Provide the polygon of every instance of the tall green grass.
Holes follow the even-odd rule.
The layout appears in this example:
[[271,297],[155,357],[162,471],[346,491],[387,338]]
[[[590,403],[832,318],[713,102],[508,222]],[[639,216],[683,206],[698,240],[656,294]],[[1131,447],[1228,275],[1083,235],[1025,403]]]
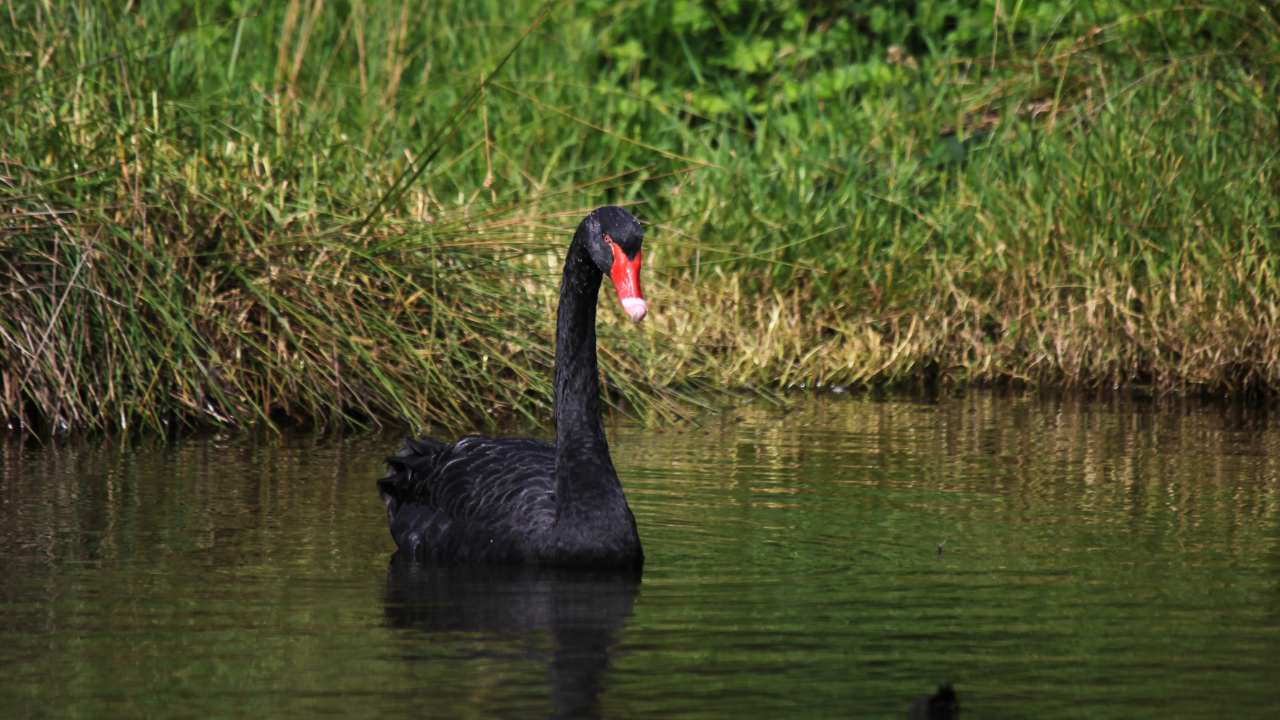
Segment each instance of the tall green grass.
[[1280,22],[1265,5],[1168,3],[1134,9],[1120,2],[1022,4],[851,5],[851,13],[787,2],[740,2],[737,10],[687,3],[620,3],[194,2],[190,4],[44,2],[7,5],[0,23],[0,412],[11,425],[47,430],[396,421],[456,426],[548,415],[554,292],[567,236],[586,209],[608,202],[629,204],[651,225],[644,272],[655,311],[642,328],[625,328],[608,309],[602,347],[610,397],[641,412],[670,413],[675,394],[710,387],[1013,381],[1271,397],[1280,387],[1280,114]]

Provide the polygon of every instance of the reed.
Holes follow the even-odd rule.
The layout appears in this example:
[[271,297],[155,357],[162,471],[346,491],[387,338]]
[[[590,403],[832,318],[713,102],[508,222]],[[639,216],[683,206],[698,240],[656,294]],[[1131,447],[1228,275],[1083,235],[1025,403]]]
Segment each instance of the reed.
[[[1272,398],[1280,388],[1280,72],[1280,22],[1264,5],[1168,3],[1139,13],[1112,1],[1046,18],[982,15],[970,40],[918,20],[921,41],[848,28],[866,46],[850,52],[822,39],[842,30],[816,14],[791,23],[792,3],[750,4],[709,32],[657,23],[646,3],[438,3],[302,1],[257,5],[210,0],[185,4],[9,3],[0,17],[0,412],[11,426],[46,431],[395,422],[462,427],[548,418],[555,285],[566,237],[586,209],[607,202],[631,204],[651,225],[645,276],[654,311],[641,329],[620,327],[613,309],[602,312],[605,379],[612,403],[665,417],[710,388],[1012,382]],[[955,3],[976,18],[988,5]]]

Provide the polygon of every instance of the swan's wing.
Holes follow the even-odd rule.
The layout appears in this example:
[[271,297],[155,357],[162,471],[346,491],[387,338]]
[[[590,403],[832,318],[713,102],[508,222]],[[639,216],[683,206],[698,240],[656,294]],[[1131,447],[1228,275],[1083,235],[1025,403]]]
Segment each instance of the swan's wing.
[[517,558],[532,538],[549,529],[555,520],[554,475],[554,449],[546,443],[531,440],[467,437],[448,445],[428,439],[411,440],[395,455],[388,459],[389,473],[378,482],[388,513],[392,535],[399,547],[422,559],[449,560]]

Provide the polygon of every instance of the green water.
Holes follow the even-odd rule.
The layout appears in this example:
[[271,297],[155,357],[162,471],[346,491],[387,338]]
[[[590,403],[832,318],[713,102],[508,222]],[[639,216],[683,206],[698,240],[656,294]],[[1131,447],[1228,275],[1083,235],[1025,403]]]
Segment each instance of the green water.
[[537,573],[442,571],[389,565],[391,545],[372,483],[392,439],[185,442],[173,447],[38,448],[0,443],[0,717],[260,716],[603,717],[905,717],[912,698],[946,679],[955,684],[966,717],[1266,717],[1280,708],[1280,419],[1204,407],[1167,408],[975,395],[933,404],[836,398],[796,401],[789,411],[753,404],[669,432],[615,424],[610,440],[648,551],[643,579]]

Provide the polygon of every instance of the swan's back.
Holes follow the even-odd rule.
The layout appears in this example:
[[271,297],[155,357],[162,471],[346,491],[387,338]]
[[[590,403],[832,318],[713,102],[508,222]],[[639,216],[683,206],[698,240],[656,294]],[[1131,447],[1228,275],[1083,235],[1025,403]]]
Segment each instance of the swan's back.
[[545,442],[523,439],[497,439],[469,436],[447,445],[427,438],[408,441],[388,462],[388,474],[377,483],[388,512],[389,527],[400,553],[413,559],[446,564],[480,562],[513,563],[527,562],[550,542],[556,515],[554,484],[555,450]]

